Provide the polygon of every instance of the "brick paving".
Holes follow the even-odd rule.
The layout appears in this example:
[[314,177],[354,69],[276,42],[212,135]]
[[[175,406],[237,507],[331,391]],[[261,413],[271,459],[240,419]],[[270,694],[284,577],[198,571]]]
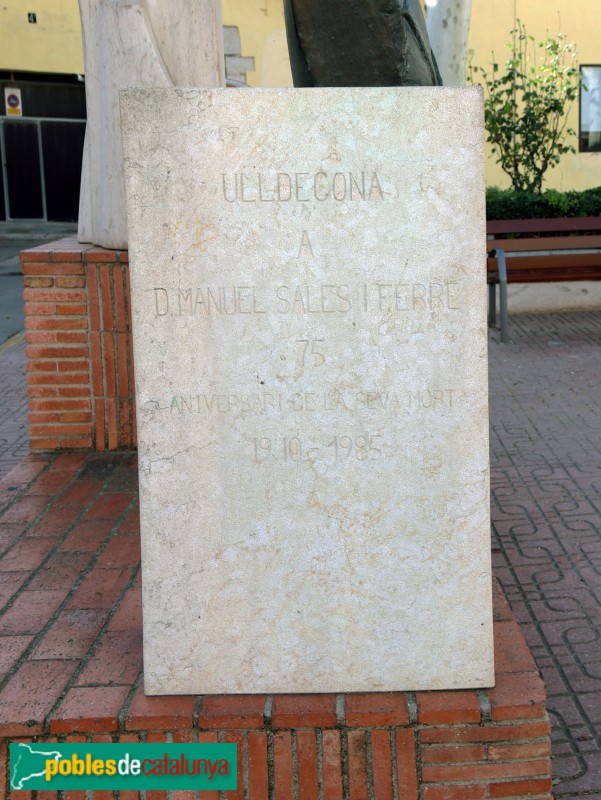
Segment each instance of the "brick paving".
[[[549,714],[553,725],[554,795],[558,800],[601,800],[601,420],[598,411],[601,398],[601,312],[512,317],[510,345],[500,345],[496,333],[490,338],[492,508],[494,567],[547,684]],[[221,706],[169,699],[145,698],[142,693],[135,457],[129,454],[33,455],[13,471],[4,487],[5,512],[0,525],[0,603],[5,609],[0,621],[0,719],[19,719],[22,725],[12,735],[34,735],[45,730],[57,734],[74,725],[89,726],[88,735],[108,730],[155,729],[165,724],[189,725],[201,715],[223,721],[229,712]],[[316,759],[315,740],[284,731],[270,738],[271,758],[277,758],[279,780],[298,768],[298,758]],[[363,795],[360,754],[366,752],[365,732],[355,731],[347,735],[344,758],[358,754],[353,773],[358,797]],[[322,775],[332,751],[342,758],[339,730],[326,730],[318,741]],[[226,734],[232,741],[239,737],[245,753],[261,759],[266,740],[258,732]],[[544,796],[544,784],[534,778],[515,785],[519,796]],[[249,703],[235,712],[253,726],[266,714]],[[378,734],[370,736],[370,775],[378,757]],[[476,719],[483,709],[469,700],[461,712]],[[524,669],[525,655],[508,647],[503,658],[523,660],[515,672]],[[419,714],[428,714],[428,700],[420,698]],[[322,714],[335,714],[337,709],[326,701]],[[533,720],[531,737],[541,736]],[[287,711],[282,703],[268,714]],[[392,794],[402,798],[402,786]]]

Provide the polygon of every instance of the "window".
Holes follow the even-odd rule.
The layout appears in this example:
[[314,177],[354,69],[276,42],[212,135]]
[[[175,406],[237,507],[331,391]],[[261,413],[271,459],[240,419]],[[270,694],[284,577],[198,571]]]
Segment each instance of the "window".
[[587,65],[581,67],[583,87],[580,92],[580,127],[579,148],[580,152],[601,151],[601,65]]

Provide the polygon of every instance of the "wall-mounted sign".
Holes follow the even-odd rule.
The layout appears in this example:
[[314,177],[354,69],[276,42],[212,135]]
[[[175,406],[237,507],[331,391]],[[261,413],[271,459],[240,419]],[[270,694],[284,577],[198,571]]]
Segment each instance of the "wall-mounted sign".
[[7,116],[22,116],[22,107],[21,90],[18,88],[5,87],[4,91],[5,99],[5,112]]

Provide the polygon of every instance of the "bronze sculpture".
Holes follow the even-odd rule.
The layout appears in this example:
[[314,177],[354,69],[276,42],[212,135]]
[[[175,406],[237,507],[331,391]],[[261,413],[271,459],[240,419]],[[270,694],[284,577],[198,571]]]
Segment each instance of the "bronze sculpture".
[[297,0],[284,0],[287,37],[294,85],[298,87],[327,86],[422,86],[443,85],[430,45],[424,19],[419,0]]

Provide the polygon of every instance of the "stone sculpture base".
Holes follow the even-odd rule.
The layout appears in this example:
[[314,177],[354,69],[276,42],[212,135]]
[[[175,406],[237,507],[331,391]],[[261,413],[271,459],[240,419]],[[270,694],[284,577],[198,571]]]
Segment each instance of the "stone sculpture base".
[[488,474],[487,357],[482,106],[478,89],[398,89],[230,90],[128,90],[122,94],[136,376],[143,550],[146,691],[152,694],[377,691],[482,687],[493,683]]

